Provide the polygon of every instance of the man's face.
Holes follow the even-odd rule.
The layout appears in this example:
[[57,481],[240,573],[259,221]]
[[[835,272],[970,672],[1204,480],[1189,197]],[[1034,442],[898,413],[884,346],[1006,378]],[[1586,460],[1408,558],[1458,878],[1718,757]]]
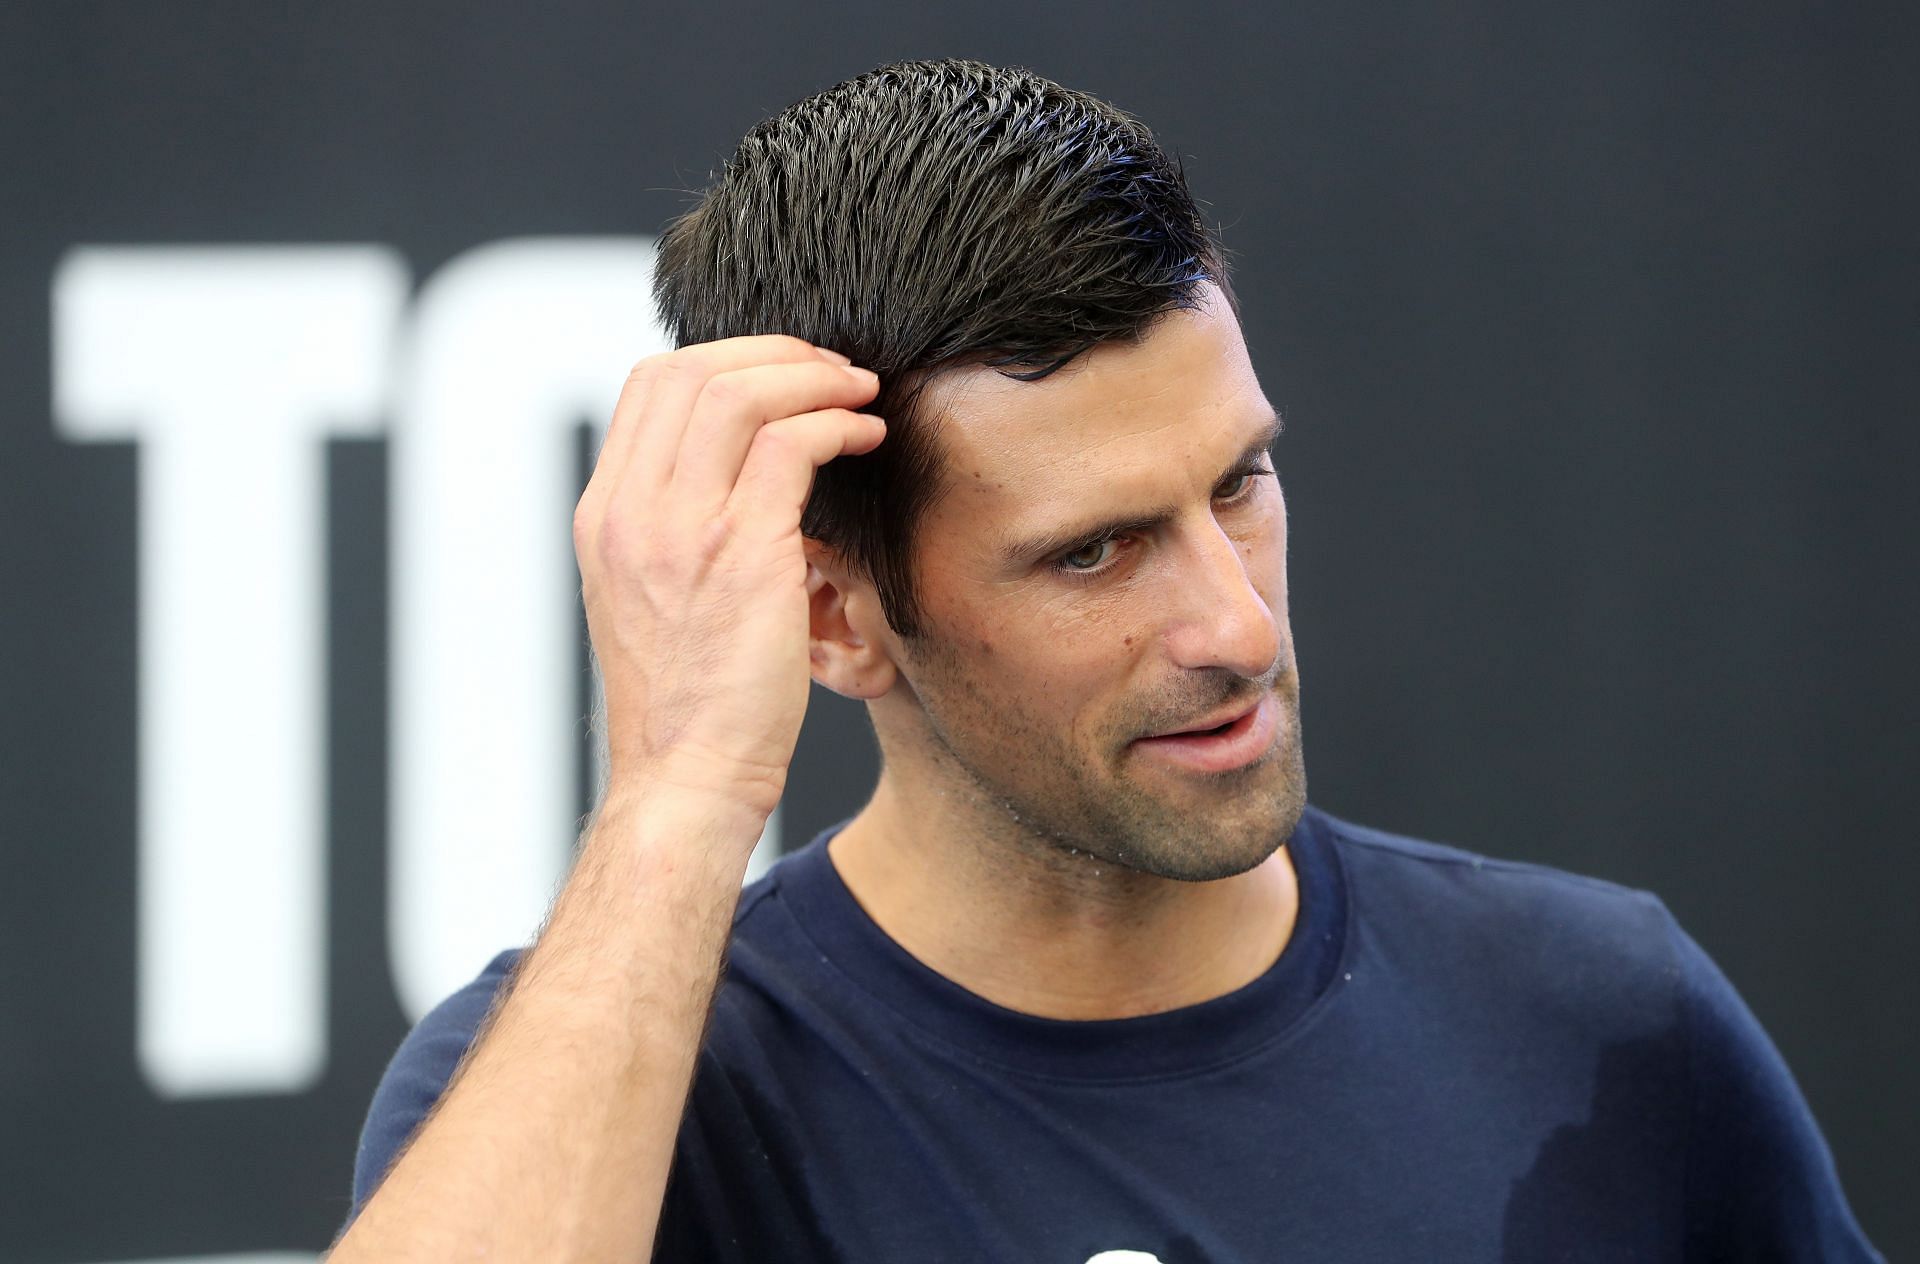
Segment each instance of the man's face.
[[[1138,345],[1103,344],[1048,378],[1024,384],[978,368],[938,378],[925,401],[946,420],[938,437],[947,461],[945,490],[925,519],[916,548],[926,636],[891,646],[919,712],[933,766],[1014,832],[1134,870],[1193,881],[1251,869],[1288,838],[1305,802],[1296,671],[1286,603],[1284,504],[1268,450],[1276,415],[1257,384],[1236,320],[1219,292],[1208,286],[1202,311],[1169,314]],[[1249,712],[1220,736],[1194,736],[1191,731]]]

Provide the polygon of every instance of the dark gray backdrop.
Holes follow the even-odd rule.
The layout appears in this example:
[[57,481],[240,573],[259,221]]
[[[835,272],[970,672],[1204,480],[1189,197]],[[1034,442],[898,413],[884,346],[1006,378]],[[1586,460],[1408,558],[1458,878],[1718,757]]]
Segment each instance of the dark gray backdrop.
[[[0,887],[0,1259],[70,1262],[323,1245],[340,1219],[360,1112],[404,1022],[388,975],[384,923],[387,677],[386,448],[378,438],[329,445],[328,1067],[302,1096],[166,1102],[136,1074],[132,1045],[136,453],[131,446],[63,444],[50,423],[48,292],[56,263],[76,243],[385,242],[400,250],[416,280],[469,247],[504,237],[653,232],[750,124],[807,92],[894,57],[962,55],[1023,64],[1135,110],[1180,154],[1233,251],[1256,366],[1289,425],[1278,452],[1293,524],[1293,599],[1314,799],[1344,816],[1655,889],[1724,966],[1782,1047],[1824,1126],[1862,1223],[1890,1258],[1920,1257],[1912,1159],[1920,1145],[1916,819],[1916,438],[1916,21],[1911,6],[1118,3],[906,8],[838,2],[772,10],[623,6],[7,6],[0,34]],[[786,815],[790,841],[856,806],[873,768],[857,712],[824,704],[810,718]]]

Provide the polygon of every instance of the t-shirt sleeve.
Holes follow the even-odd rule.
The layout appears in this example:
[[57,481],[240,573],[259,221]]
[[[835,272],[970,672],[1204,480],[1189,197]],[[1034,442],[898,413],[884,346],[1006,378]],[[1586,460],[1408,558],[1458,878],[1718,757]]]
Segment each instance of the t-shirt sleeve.
[[394,1161],[442,1095],[506,981],[519,954],[510,951],[495,958],[479,976],[428,1013],[407,1036],[391,1060],[375,1092],[361,1134],[355,1157],[352,1205],[347,1224],[356,1218]]
[[1667,920],[1677,957],[1682,1021],[1686,1027],[1691,1098],[1686,1175],[1687,1259],[1797,1262],[1884,1261],[1869,1244],[1848,1206],[1829,1148],[1783,1058],[1722,971],[1669,915]]

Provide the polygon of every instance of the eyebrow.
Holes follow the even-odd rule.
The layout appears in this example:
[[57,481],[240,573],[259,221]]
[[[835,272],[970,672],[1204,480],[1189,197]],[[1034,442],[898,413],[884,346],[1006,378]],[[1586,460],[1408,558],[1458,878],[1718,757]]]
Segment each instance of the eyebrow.
[[[1147,531],[1167,524],[1177,515],[1177,507],[1165,506],[1145,511],[1057,527],[1025,539],[1009,541],[998,550],[999,558],[1007,564],[1031,563],[1058,552],[1063,552],[1098,539]],[[1258,455],[1270,448],[1282,428],[1281,419],[1275,414],[1264,423],[1259,434],[1227,466],[1215,480],[1216,484],[1251,465]]]

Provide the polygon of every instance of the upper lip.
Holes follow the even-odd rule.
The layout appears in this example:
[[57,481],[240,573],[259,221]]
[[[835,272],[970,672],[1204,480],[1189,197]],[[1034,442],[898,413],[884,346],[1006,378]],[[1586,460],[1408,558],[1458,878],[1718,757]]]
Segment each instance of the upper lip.
[[1164,737],[1206,731],[1235,721],[1245,716],[1258,705],[1258,698],[1251,701],[1243,701],[1190,724],[1147,735],[1151,737]]

